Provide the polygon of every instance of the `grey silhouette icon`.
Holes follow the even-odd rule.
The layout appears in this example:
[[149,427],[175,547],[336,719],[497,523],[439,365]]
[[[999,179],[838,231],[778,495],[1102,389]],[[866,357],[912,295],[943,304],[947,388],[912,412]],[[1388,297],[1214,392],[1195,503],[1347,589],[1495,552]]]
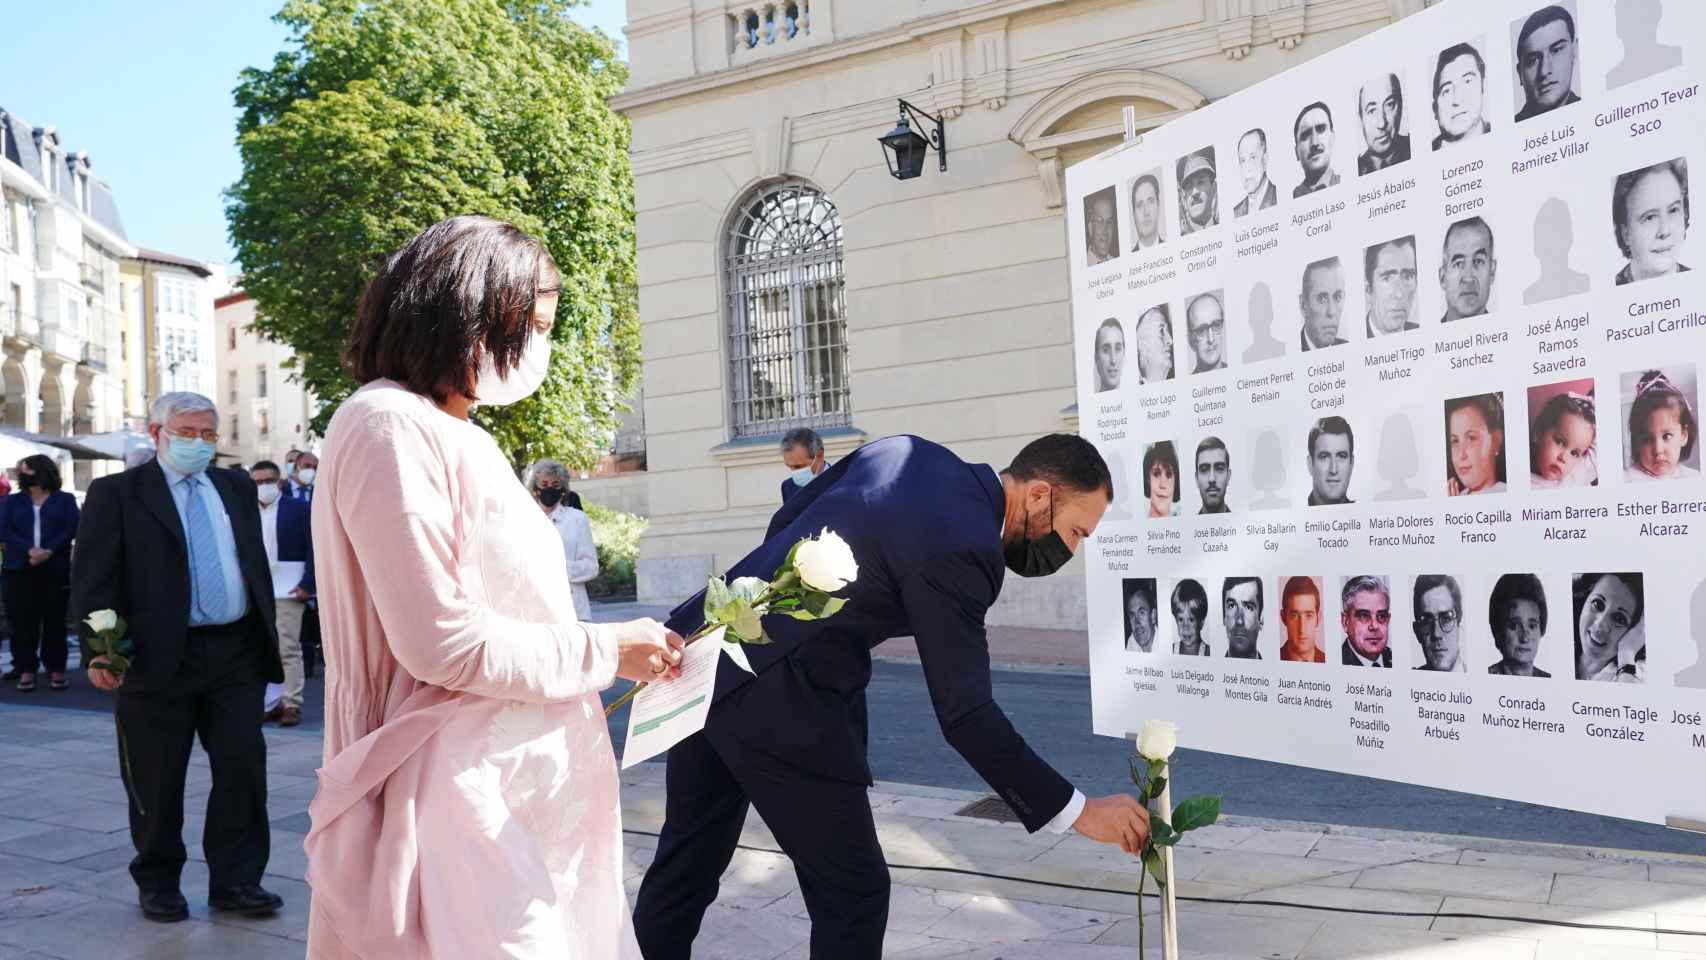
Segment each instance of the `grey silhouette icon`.
[[1254,439],[1251,474],[1251,487],[1261,494],[1249,505],[1252,510],[1267,510],[1289,508],[1292,502],[1282,493],[1286,484],[1286,468],[1280,439],[1277,433],[1271,429],[1263,432]]
[[1376,470],[1388,487],[1377,492],[1373,499],[1377,501],[1391,501],[1423,498],[1425,492],[1408,484],[1421,473],[1420,459],[1413,424],[1405,413],[1393,413],[1383,424]]
[[[1110,476],[1114,478],[1115,495],[1102,519],[1109,521],[1126,521],[1134,519],[1133,515],[1126,507],[1126,501],[1130,496],[1135,478],[1129,479],[1125,473],[1123,461],[1119,454],[1111,450],[1102,452],[1104,460],[1108,467]],[[1140,483],[1136,489],[1141,489]]]
[[1616,29],[1623,46],[1623,58],[1607,73],[1607,88],[1614,89],[1683,65],[1682,47],[1658,43],[1657,37],[1659,24],[1665,13],[1664,0],[1618,0],[1616,11]]
[[1676,686],[1699,689],[1706,689],[1706,581],[1702,581],[1693,593],[1689,608],[1690,614],[1689,624],[1692,637],[1698,645],[1696,664],[1677,673],[1674,682]]
[[1251,289],[1248,312],[1252,334],[1252,344],[1242,355],[1243,362],[1248,363],[1280,357],[1284,354],[1284,343],[1272,336],[1273,314],[1273,303],[1270,289],[1264,282],[1257,282]]
[[1524,291],[1524,304],[1534,304],[1588,292],[1591,280],[1587,274],[1573,270],[1569,263],[1573,245],[1573,224],[1569,206],[1564,200],[1554,197],[1546,200],[1537,211],[1534,227],[1534,249],[1540,269],[1540,277]]

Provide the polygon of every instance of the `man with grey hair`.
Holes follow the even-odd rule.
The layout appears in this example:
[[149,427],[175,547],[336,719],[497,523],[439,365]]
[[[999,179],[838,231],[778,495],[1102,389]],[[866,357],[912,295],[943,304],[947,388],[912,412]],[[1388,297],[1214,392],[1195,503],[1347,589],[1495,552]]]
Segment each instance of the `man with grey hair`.
[[211,466],[219,439],[217,410],[211,399],[192,393],[169,393],[154,401],[148,429],[159,453],[154,461],[93,481],[85,499],[71,577],[78,620],[108,610],[125,620],[134,651],[128,673],[112,673],[105,657],[84,658],[92,685],[116,695],[115,719],[125,751],[121,771],[129,802],[130,830],[136,853],[129,866],[144,917],[155,922],[176,922],[189,916],[179,879],[187,857],[182,838],[185,782],[193,743],[199,736],[213,772],[202,842],[209,873],[209,907],[250,917],[269,916],[282,907],[283,899],[259,886],[269,855],[270,831],[266,803],[266,744],[261,730],[265,683],[283,681],[273,590],[261,526],[256,485],[247,475]]
[[1392,667],[1392,653],[1389,647],[1390,593],[1385,577],[1365,575],[1348,578],[1344,583],[1341,594],[1342,604],[1341,624],[1346,635],[1341,650],[1343,665],[1385,668]]
[[781,440],[780,447],[783,461],[789,472],[788,478],[783,481],[781,487],[782,500],[785,504],[794,494],[811,483],[813,479],[827,468],[822,438],[811,428],[800,427],[788,431]]
[[600,571],[596,547],[590,521],[578,505],[578,497],[572,504],[569,498],[569,471],[558,461],[546,459],[538,461],[528,469],[526,485],[556,529],[563,543],[568,576],[577,617],[584,621],[590,617],[590,601],[586,583],[596,578]]

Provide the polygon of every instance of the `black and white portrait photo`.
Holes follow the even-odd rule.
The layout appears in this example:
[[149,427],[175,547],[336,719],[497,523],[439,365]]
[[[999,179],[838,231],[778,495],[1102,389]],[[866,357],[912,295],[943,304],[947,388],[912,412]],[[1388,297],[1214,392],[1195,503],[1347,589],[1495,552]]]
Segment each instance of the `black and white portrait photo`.
[[1326,103],[1318,101],[1304,107],[1295,118],[1293,129],[1295,155],[1303,171],[1303,178],[1293,191],[1294,199],[1340,184],[1340,177],[1332,167],[1336,135],[1332,112]]
[[1342,665],[1381,668],[1392,668],[1393,654],[1390,644],[1390,585],[1387,576],[1361,575],[1345,578],[1341,591],[1341,626],[1344,638],[1340,651]]
[[1368,339],[1420,328],[1416,320],[1417,270],[1417,251],[1415,237],[1404,236],[1369,246],[1365,251],[1365,287],[1367,310],[1365,324]]
[[1515,24],[1515,61],[1519,106],[1514,119],[1521,122],[1579,101],[1580,75],[1575,0],[1560,0],[1542,7]]
[[1535,665],[1548,624],[1548,607],[1543,584],[1536,575],[1529,573],[1508,573],[1499,577],[1490,595],[1488,606],[1489,627],[1499,659],[1487,668],[1487,674],[1519,677],[1550,678],[1551,674]]
[[1616,35],[1622,46],[1622,56],[1607,73],[1606,82],[1607,89],[1615,89],[1679,67],[1683,64],[1683,51],[1681,45],[1660,41],[1660,25],[1665,19],[1667,5],[1680,7],[1695,0],[1616,0],[1615,17]]
[[1243,218],[1255,210],[1267,209],[1277,204],[1277,188],[1270,178],[1267,137],[1262,128],[1254,128],[1241,135],[1237,143],[1237,153],[1243,196],[1234,207],[1235,217]]
[[1643,574],[1637,572],[1621,573],[1578,573],[1572,577],[1572,595],[1575,624],[1574,639],[1576,680],[1644,684],[1647,659],[1645,639],[1645,604]]
[[1462,652],[1460,627],[1463,615],[1462,593],[1457,580],[1452,576],[1424,574],[1416,578],[1413,588],[1413,631],[1423,659],[1414,669],[1438,672],[1466,672],[1467,664]]
[[1264,597],[1262,581],[1257,577],[1228,577],[1223,580],[1222,596],[1223,620],[1227,641],[1226,658],[1262,659],[1258,646],[1263,626],[1264,612]]
[[1339,334],[1346,293],[1344,271],[1337,256],[1309,263],[1303,270],[1299,300],[1302,323],[1300,334],[1301,349],[1306,352],[1348,343]]
[[1434,151],[1475,138],[1492,131],[1486,116],[1486,61],[1478,43],[1460,43],[1442,50],[1436,59],[1432,80],[1433,115],[1438,133],[1431,143]]
[[1109,317],[1101,323],[1096,332],[1094,343],[1093,364],[1095,373],[1096,391],[1100,393],[1117,389],[1120,385],[1125,355],[1125,335],[1119,320]]
[[1170,603],[1177,637],[1172,646],[1172,654],[1190,656],[1211,656],[1211,649],[1205,635],[1208,599],[1206,592],[1200,582],[1194,579],[1184,579],[1177,581],[1171,592]]
[[1457,221],[1447,228],[1442,247],[1442,256],[1438,277],[1446,307],[1440,322],[1447,323],[1468,317],[1481,316],[1488,312],[1497,272],[1493,230],[1479,215]]
[[1087,265],[1095,266],[1117,258],[1120,252],[1118,221],[1114,186],[1110,186],[1085,196],[1084,203]]
[[1187,342],[1193,361],[1192,373],[1199,374],[1226,368],[1226,326],[1222,290],[1213,290],[1188,298],[1185,311]]
[[1306,501],[1310,506],[1343,505],[1354,503],[1348,495],[1354,464],[1354,437],[1351,426],[1344,418],[1335,415],[1322,418],[1313,425],[1308,434],[1308,469],[1311,480],[1311,491]]
[[1179,159],[1176,165],[1176,182],[1178,186],[1180,233],[1186,235],[1218,225],[1219,214],[1215,152],[1211,145],[1195,151]]
[[1389,72],[1369,77],[1358,89],[1358,117],[1365,149],[1358,157],[1358,171],[1360,175],[1367,175],[1407,161],[1411,156],[1411,148],[1404,108],[1405,103],[1402,85],[1398,74]]
[[1159,168],[1138,175],[1127,184],[1134,238],[1131,252],[1141,252],[1158,246],[1165,242],[1165,219],[1161,202],[1161,171]]
[[1168,305],[1164,303],[1153,306],[1140,314],[1135,331],[1140,377],[1140,384],[1151,384],[1172,379],[1174,375],[1174,347],[1172,327]]
[[1680,260],[1691,223],[1687,164],[1685,158],[1677,157],[1619,175],[1614,182],[1612,204],[1613,227],[1618,246],[1626,262],[1615,278],[1615,284],[1621,285],[1690,271]]
[[1158,627],[1158,618],[1156,604],[1156,580],[1152,578],[1127,578],[1122,581],[1124,623],[1125,627],[1125,648],[1126,652],[1152,653]]
[[1230,455],[1225,443],[1219,437],[1209,436],[1199,442],[1195,454],[1194,473],[1201,503],[1200,514],[1222,514],[1231,512],[1227,499],[1231,473]]

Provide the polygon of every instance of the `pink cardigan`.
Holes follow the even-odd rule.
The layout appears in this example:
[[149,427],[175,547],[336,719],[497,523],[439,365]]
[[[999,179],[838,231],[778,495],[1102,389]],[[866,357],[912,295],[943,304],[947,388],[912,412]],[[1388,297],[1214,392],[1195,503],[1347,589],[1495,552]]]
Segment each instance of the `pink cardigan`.
[[625,898],[617,772],[597,692],[613,681],[617,650],[607,633],[575,621],[561,540],[486,432],[387,380],[362,387],[333,417],[322,457],[312,519],[326,671],[325,757],[306,842],[313,899],[308,946],[309,958],[638,958]]

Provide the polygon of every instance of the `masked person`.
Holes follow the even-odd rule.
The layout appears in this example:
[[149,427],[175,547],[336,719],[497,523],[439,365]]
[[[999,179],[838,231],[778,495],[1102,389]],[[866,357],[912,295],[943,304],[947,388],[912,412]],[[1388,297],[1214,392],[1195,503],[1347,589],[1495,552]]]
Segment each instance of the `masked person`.
[[790,430],[784,435],[780,444],[781,455],[784,465],[790,473],[781,483],[781,497],[784,504],[796,493],[807,485],[827,468],[823,442],[819,434],[809,428],[800,427]]
[[[730,568],[727,576],[772,577],[796,542],[826,528],[846,539],[861,569],[842,592],[847,605],[832,619],[806,622],[771,615],[763,624],[773,643],[747,648],[754,675],[722,662],[705,727],[668,751],[666,820],[635,906],[635,925],[646,960],[686,959],[753,805],[794,864],[812,924],[810,950],[815,957],[880,958],[888,910],[889,877],[866,793],[870,784],[864,692],[871,675],[871,649],[888,637],[914,636],[942,735],[1018,814],[1027,831],[1077,832],[1136,851],[1148,833],[1147,817],[1135,799],[1124,793],[1088,800],[1029,747],[993,699],[984,619],[1008,575],[1039,577],[1059,570],[1096,528],[1113,495],[1113,482],[1099,452],[1079,436],[1050,435],[1027,444],[1004,471],[966,462],[944,448],[916,437],[888,437],[866,445],[838,462],[775,514],[762,545]],[[703,594],[682,603],[668,624],[687,635],[703,622]]]

